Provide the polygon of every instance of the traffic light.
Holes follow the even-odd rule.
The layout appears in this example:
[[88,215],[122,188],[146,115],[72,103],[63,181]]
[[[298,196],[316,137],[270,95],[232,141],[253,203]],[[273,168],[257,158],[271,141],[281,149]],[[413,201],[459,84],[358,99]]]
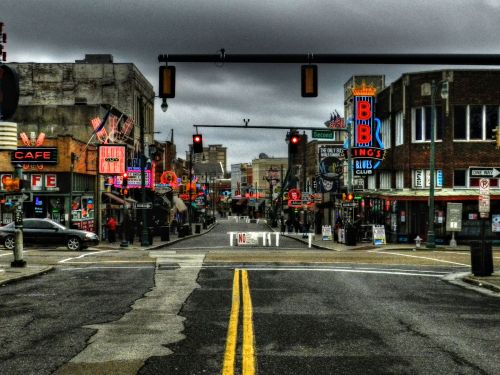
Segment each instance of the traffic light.
[[292,133],[289,140],[289,153],[293,155],[298,153],[299,149],[299,145],[301,144],[302,138],[298,133]]
[[175,66],[160,66],[159,73],[159,98],[175,98]]
[[352,193],[348,193],[347,196],[347,201],[351,202],[351,200],[352,202],[354,198],[354,194]]
[[201,134],[194,134],[192,140],[193,138],[193,152],[196,153],[203,153],[203,139]]
[[301,93],[302,97],[318,97],[318,74],[317,65],[301,65]]
[[128,174],[126,171],[124,174],[123,172],[122,179],[122,188],[126,188],[128,185]]

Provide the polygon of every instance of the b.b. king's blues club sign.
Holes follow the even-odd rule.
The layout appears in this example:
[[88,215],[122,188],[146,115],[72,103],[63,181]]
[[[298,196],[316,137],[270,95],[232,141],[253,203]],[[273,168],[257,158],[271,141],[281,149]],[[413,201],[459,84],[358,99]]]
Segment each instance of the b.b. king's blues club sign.
[[[354,117],[350,124],[353,128],[352,136],[353,136],[351,151],[351,157],[353,161],[353,169],[355,175],[371,175],[375,169],[379,167],[384,157],[384,146],[381,137],[381,121],[374,117],[374,108],[376,91],[376,87],[368,86],[364,83],[360,86],[352,89],[354,100]],[[347,140],[343,147],[348,148]]]

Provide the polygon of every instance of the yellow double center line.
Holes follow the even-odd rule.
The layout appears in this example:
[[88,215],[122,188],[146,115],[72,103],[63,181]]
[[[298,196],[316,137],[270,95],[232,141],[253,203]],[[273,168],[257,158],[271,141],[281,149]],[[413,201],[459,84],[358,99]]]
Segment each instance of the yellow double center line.
[[[232,304],[226,342],[226,347],[222,372],[222,375],[234,375],[236,351],[238,336],[238,324],[240,308],[240,302],[241,296],[243,303],[243,330],[242,353],[242,375],[255,375],[255,348],[253,322],[253,310],[249,287],[247,270],[243,270],[235,269],[233,281]],[[241,273],[242,292],[240,295],[240,275]]]

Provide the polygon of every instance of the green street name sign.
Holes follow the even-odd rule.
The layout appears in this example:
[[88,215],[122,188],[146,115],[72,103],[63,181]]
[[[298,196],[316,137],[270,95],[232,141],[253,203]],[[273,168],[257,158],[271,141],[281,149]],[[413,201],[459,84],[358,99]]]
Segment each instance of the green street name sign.
[[333,139],[334,137],[334,135],[333,130],[329,129],[325,129],[323,130],[312,130],[312,138],[321,139]]

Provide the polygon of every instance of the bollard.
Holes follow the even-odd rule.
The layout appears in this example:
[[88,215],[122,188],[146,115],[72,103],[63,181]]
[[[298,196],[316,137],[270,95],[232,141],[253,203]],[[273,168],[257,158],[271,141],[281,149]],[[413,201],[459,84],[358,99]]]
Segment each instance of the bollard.
[[15,239],[14,256],[14,260],[15,261],[11,262],[11,267],[25,267],[27,262],[23,260],[23,234],[21,229],[16,227],[15,232]]

